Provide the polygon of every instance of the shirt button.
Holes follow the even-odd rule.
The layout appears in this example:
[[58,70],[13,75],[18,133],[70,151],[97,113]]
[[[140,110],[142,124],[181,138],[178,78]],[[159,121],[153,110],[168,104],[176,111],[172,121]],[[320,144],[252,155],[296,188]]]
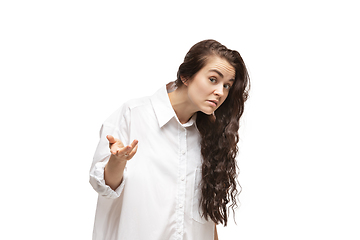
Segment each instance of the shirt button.
[[179,207],[182,208],[183,206],[183,204],[179,204]]
[[182,176],[181,179],[181,181],[184,181],[185,180],[185,176]]
[[181,153],[183,155],[185,155],[186,151],[184,150],[182,150]]

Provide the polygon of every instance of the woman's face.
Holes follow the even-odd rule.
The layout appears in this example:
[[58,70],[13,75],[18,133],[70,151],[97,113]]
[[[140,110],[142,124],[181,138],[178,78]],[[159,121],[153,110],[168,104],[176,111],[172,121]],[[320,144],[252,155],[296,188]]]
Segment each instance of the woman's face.
[[228,95],[229,91],[233,84],[235,80],[235,69],[225,59],[215,56],[213,56],[208,59],[207,64],[188,81],[184,83],[188,89],[188,97],[191,103],[196,111],[201,111],[206,114],[211,114],[224,102]]

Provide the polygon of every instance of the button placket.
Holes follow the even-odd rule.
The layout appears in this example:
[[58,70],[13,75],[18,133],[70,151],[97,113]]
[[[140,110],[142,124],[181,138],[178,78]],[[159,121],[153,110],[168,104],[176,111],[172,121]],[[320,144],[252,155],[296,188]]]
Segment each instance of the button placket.
[[186,128],[180,127],[179,130],[179,163],[178,180],[179,178],[178,185],[178,195],[177,200],[178,198],[177,209],[177,225],[177,231],[179,235],[179,239],[183,239],[184,217],[184,213],[186,185],[186,164],[187,142],[186,140],[187,132]]

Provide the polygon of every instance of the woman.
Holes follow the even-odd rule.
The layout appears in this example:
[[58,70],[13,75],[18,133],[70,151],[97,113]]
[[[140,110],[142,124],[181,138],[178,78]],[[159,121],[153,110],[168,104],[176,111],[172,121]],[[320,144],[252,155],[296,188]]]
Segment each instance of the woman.
[[153,96],[129,101],[122,106],[103,123],[100,133],[100,140],[90,172],[90,182],[99,195],[93,235],[93,239],[100,240],[143,240],[176,239],[199,240],[217,239],[216,224],[227,224],[228,208],[234,209],[238,192],[236,166],[239,120],[244,110],[244,104],[248,95],[249,77],[244,63],[239,53],[228,49],[213,39],[196,43],[186,55],[184,61],[179,68],[176,81],[168,84],[156,92]]

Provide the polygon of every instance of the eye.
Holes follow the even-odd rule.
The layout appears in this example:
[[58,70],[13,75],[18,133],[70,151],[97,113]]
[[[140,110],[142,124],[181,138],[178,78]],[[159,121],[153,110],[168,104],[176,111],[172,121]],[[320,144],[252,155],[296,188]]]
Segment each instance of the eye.
[[225,84],[224,87],[225,89],[229,90],[231,87],[231,85],[229,84]]
[[209,77],[209,81],[213,83],[217,82],[216,81],[216,78],[211,77],[210,79]]

